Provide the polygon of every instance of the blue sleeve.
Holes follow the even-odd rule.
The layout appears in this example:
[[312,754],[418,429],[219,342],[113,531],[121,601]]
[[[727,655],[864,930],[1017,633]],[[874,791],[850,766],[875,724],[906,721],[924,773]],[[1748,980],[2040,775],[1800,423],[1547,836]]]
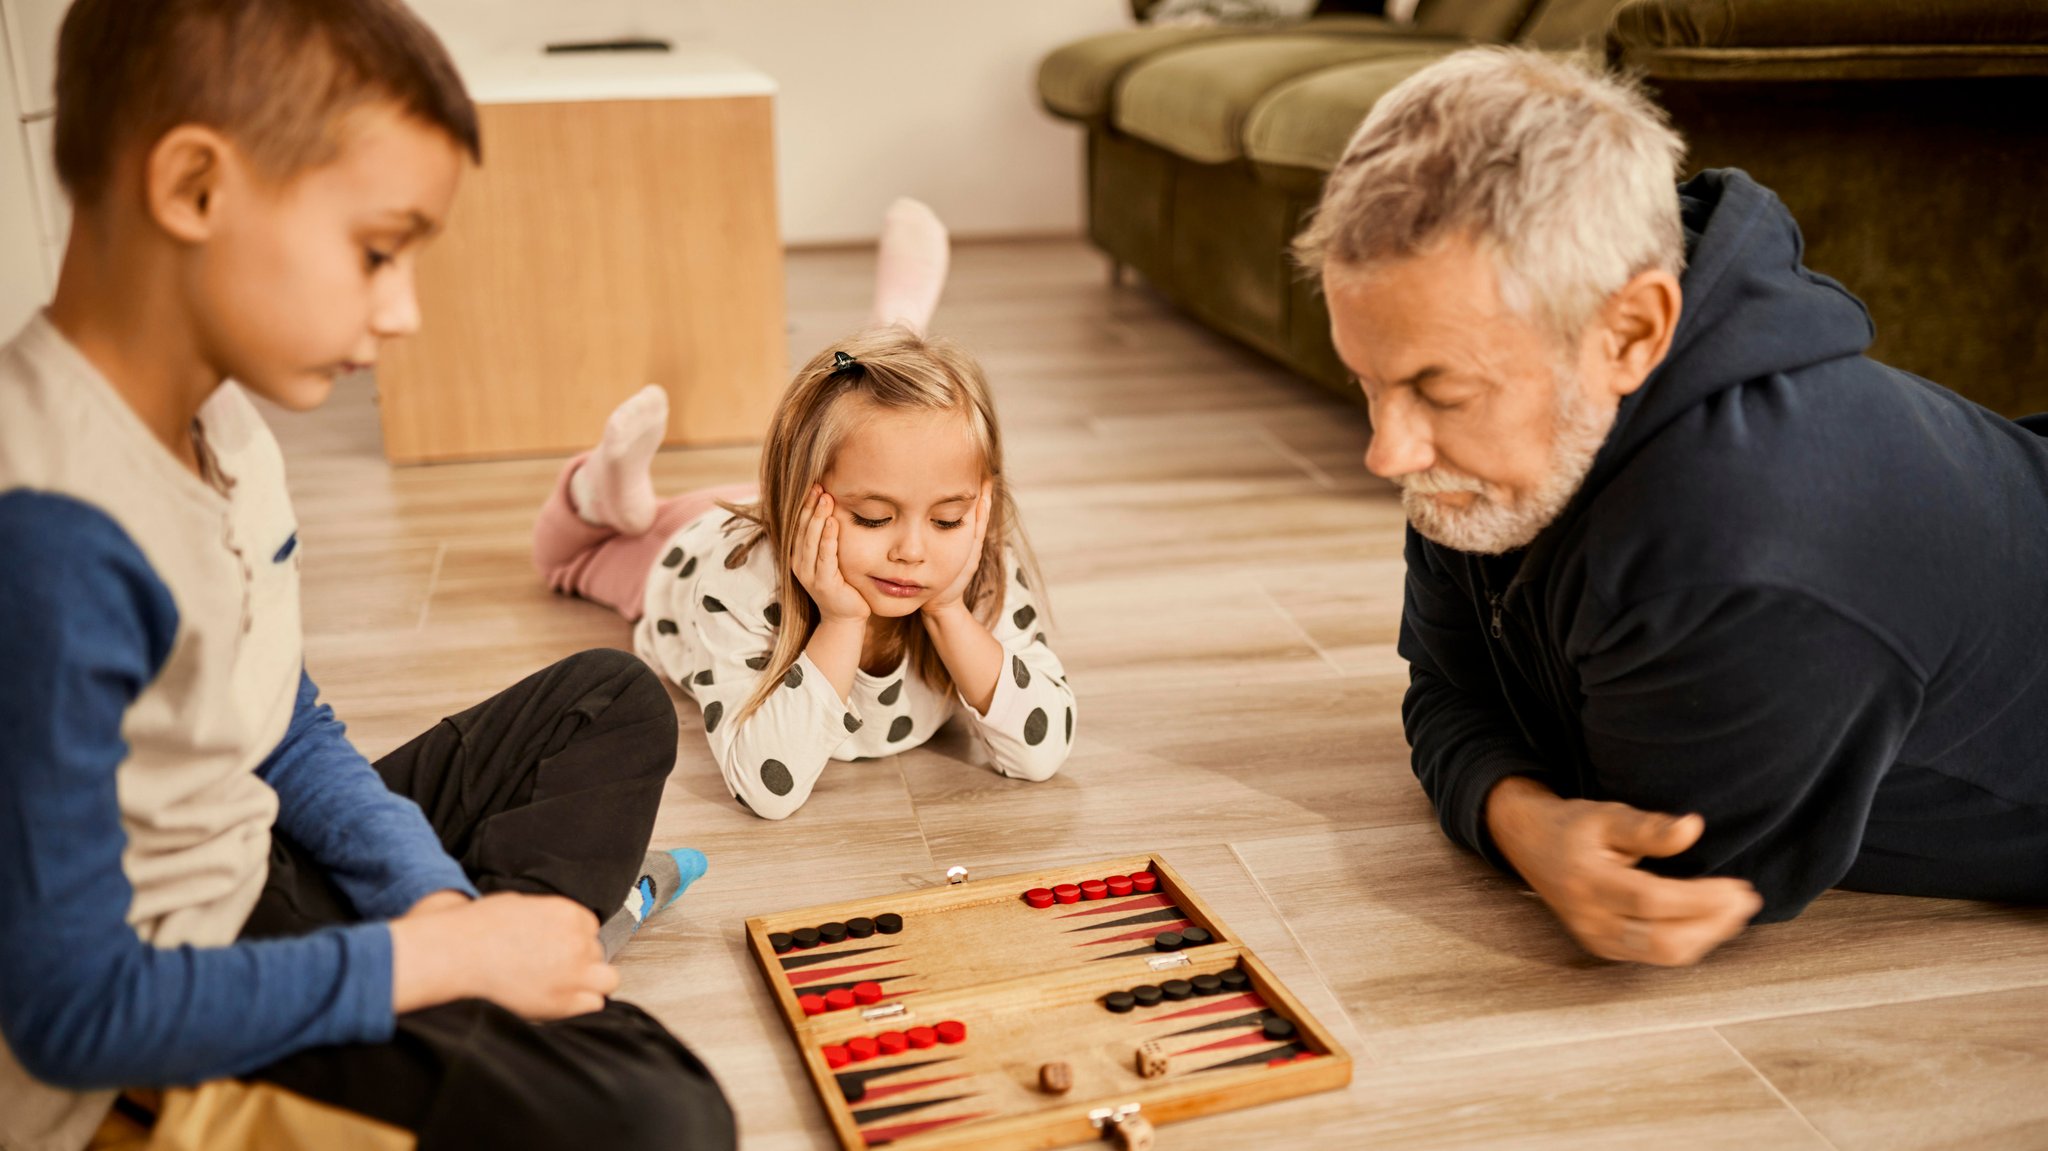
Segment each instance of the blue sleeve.
[[120,732],[127,708],[161,671],[178,632],[178,611],[166,588],[125,533],[99,510],[69,498],[16,490],[0,498],[0,681],[0,1031],[16,1059],[38,1079],[68,1089],[181,1084],[249,1071],[307,1047],[388,1039],[393,1029],[389,928],[377,923],[327,929],[303,937],[212,948],[148,946],[125,920],[134,893],[121,863],[125,840],[115,774],[129,752]]
[[448,855],[416,803],[393,792],[346,737],[345,728],[326,705],[319,703],[315,683],[303,671],[294,714],[284,739],[257,772],[279,795],[278,827],[319,861],[365,920],[395,919],[425,895],[451,888],[475,898],[477,892],[457,862]]

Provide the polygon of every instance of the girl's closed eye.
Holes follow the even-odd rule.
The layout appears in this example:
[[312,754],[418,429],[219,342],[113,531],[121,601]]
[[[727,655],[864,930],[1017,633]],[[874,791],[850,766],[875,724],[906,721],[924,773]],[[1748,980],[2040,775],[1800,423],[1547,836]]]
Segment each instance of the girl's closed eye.
[[852,519],[858,526],[866,528],[879,528],[888,524],[892,517],[886,517],[878,519],[872,519],[850,512]]
[[964,524],[964,519],[945,520],[935,519],[932,521],[934,525],[942,530],[952,530],[960,527]]

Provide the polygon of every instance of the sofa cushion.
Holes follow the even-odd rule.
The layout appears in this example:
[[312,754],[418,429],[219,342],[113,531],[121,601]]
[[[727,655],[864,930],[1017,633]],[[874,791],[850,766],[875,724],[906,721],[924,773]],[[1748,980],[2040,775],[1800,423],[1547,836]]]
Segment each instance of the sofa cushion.
[[2048,9],[2038,0],[1806,0],[1794,4],[1775,0],[1638,0],[1625,4],[1615,18],[1614,40],[1628,48],[1829,48],[1858,45],[2016,45],[2048,43]]
[[1201,41],[1249,34],[1245,28],[1167,26],[1131,28],[1085,38],[1052,51],[1041,63],[1037,80],[1040,97],[1047,109],[1060,116],[1088,122],[1106,122],[1114,83],[1133,65],[1158,52]]
[[1626,0],[1543,0],[1515,35],[1516,42],[1525,46],[1554,51],[1570,50],[1600,44],[1615,12]]
[[1329,68],[1285,82],[1258,101],[1248,115],[1243,134],[1245,155],[1256,164],[1329,171],[1341,157],[1349,140],[1379,97],[1415,73],[1442,58],[1444,52],[1418,53],[1411,52]]
[[1413,27],[1418,34],[1476,41],[1499,42],[1508,40],[1525,21],[1535,0],[1421,0],[1415,13]]
[[1298,77],[1338,65],[1415,52],[1418,46],[1449,45],[1444,41],[1400,35],[1334,35],[1292,31],[1189,46],[1149,58],[1131,68],[1118,87],[1111,119],[1115,127],[1195,162],[1215,164],[1243,159],[1243,128],[1253,105],[1275,88]]

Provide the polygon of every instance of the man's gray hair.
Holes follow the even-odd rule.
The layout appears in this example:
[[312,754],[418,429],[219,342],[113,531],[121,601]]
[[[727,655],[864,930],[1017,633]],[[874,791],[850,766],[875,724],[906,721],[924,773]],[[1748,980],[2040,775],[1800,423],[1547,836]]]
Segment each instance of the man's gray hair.
[[1635,85],[1574,58],[1520,49],[1482,48],[1458,52],[1412,76],[1380,99],[1358,130],[1328,180],[1313,219],[1293,244],[1297,258],[1307,269],[1358,268],[1420,254],[1441,241],[1466,235],[1492,255],[1506,306],[1564,336],[1576,335],[1607,299],[1633,276],[1652,268],[1681,273],[1685,247],[1674,183],[1685,146],[1660,109]]

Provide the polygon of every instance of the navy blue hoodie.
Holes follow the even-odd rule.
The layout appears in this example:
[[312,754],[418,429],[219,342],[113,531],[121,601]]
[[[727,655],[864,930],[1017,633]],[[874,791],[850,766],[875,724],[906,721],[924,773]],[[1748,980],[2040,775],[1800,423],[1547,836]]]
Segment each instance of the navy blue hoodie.
[[1403,714],[1416,773],[1452,837],[1506,867],[1483,827],[1484,797],[1506,775],[1530,775],[1561,794],[1705,817],[1705,836],[1682,856],[1643,864],[1659,874],[1743,876],[1765,899],[1758,921],[1789,919],[1827,887],[2040,903],[2048,894],[2048,440],[1928,382],[1864,357],[1874,331],[1865,308],[1839,284],[1801,266],[1802,237],[1778,198],[1738,170],[1707,171],[1680,188],[1688,245],[1681,318],[1667,358],[1625,403],[1579,494],[1527,549],[1496,558],[1456,552],[1409,533],[1401,652],[1412,668]]

